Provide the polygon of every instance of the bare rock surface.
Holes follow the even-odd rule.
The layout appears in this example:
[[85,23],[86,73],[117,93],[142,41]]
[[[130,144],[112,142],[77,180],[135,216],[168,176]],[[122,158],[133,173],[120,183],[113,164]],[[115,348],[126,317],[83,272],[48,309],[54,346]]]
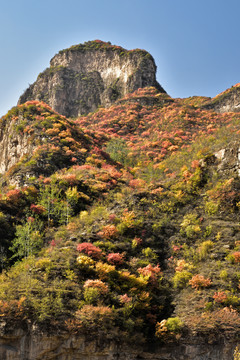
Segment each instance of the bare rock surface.
[[19,99],[19,104],[32,100],[44,101],[59,113],[69,117],[76,117],[94,111],[100,106],[108,107],[118,99],[140,88],[150,86],[154,86],[161,92],[165,93],[164,89],[160,86],[156,80],[156,67],[154,59],[147,51],[137,49],[128,51],[118,46],[114,46],[108,43],[97,40],[74,46],[61,51],[51,59],[49,68],[39,75],[35,83],[30,86]]
[[7,123],[1,125],[0,132],[0,173],[4,173],[17,163],[24,155],[31,154],[35,147],[35,143],[29,141],[29,136],[28,134],[17,131],[17,128],[20,123],[22,119],[21,118],[16,121],[11,121],[3,120]]

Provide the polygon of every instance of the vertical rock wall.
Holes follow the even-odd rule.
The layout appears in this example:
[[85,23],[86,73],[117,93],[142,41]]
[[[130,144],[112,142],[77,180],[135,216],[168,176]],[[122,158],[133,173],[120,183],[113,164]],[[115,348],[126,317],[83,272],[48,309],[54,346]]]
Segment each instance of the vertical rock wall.
[[188,360],[232,360],[234,349],[238,346],[236,342],[229,342],[223,339],[221,342],[211,344],[204,343],[203,339],[193,339],[178,345],[173,343],[166,346],[162,345],[154,346],[150,344],[144,346],[129,345],[108,341],[88,340],[82,336],[72,335],[50,335],[36,332],[28,333],[20,329],[15,329],[11,332],[0,336],[0,359],[3,360],[94,360]]

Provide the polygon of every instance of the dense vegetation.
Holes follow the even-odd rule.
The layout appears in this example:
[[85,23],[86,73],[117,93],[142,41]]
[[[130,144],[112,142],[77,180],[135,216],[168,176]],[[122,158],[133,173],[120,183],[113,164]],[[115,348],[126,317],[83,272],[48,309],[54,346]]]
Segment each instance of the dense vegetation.
[[0,122],[2,132],[12,121],[16,125],[14,131],[29,138],[33,151],[25,156],[1,178],[0,215],[0,262],[2,272],[0,276],[0,316],[8,323],[28,320],[48,329],[59,328],[78,333],[96,334],[113,337],[121,335],[125,339],[140,341],[150,337],[160,341],[176,340],[185,334],[204,334],[212,337],[224,333],[229,336],[240,335],[240,231],[239,222],[240,200],[240,181],[235,167],[220,168],[215,152],[236,146],[240,132],[240,113],[219,114],[202,108],[209,98],[172,99],[167,94],[159,94],[155,88],[145,88],[127,96],[108,109],[100,108],[94,113],[75,119],[68,119],[56,113],[45,104],[34,101],[13,108]]

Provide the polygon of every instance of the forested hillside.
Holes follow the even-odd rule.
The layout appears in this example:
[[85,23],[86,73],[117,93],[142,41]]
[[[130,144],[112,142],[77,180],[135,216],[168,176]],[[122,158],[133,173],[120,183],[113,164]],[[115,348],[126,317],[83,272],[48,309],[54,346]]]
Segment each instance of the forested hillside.
[[1,133],[1,159],[0,234],[1,241],[0,312],[6,332],[12,324],[29,322],[46,331],[64,331],[101,337],[129,339],[141,343],[150,339],[162,343],[178,341],[183,337],[199,335],[217,339],[221,336],[238,336],[240,331],[240,277],[239,273],[240,253],[240,238],[239,215],[240,208],[239,151],[240,113],[217,113],[205,107],[212,99],[201,97],[174,99],[152,87],[146,87],[124,97],[108,108],[101,108],[82,117],[68,119],[52,110],[47,104],[33,100],[15,107],[0,119]]

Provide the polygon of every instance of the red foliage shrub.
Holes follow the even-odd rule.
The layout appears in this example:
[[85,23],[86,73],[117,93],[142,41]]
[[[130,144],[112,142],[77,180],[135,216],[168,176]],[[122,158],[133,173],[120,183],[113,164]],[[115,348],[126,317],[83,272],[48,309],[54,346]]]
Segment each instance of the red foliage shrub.
[[122,295],[121,296],[120,294],[119,299],[122,304],[126,304],[131,302],[132,301],[132,297],[130,297],[126,294]]
[[45,178],[43,181],[44,184],[50,184],[51,182],[51,178]]
[[88,279],[90,280],[86,280],[86,282],[84,284],[84,288],[93,288],[98,289],[101,294],[105,294],[108,293],[109,289],[107,284],[102,281],[97,279],[98,280],[94,280]]
[[191,277],[193,278],[189,280],[189,284],[194,288],[198,290],[198,289],[208,287],[210,286],[212,282],[209,278],[205,279],[203,275],[198,274]]
[[110,264],[117,265],[121,265],[123,262],[123,255],[119,253],[111,253],[107,255],[107,260]]
[[30,209],[31,210],[35,213],[38,214],[43,214],[45,211],[46,213],[46,211],[45,207],[44,207],[40,205],[31,204]]
[[225,307],[220,309],[210,312],[205,313],[204,316],[195,315],[187,317],[185,323],[189,327],[194,330],[201,328],[203,328],[205,332],[208,330],[212,331],[214,328],[219,333],[222,331],[227,330],[228,334],[232,334],[233,337],[235,333],[239,329],[240,317],[239,313],[235,310],[231,308]]
[[94,244],[83,242],[85,243],[78,244],[77,247],[77,251],[84,253],[89,256],[93,258],[98,259],[101,257],[102,253],[101,249],[93,245]]
[[240,263],[240,251],[235,252],[233,253],[234,259],[234,260],[236,263]]
[[129,181],[129,186],[134,189],[139,189],[143,188],[145,184],[146,184],[144,180],[140,179],[133,179]]
[[20,190],[16,189],[12,190],[11,190],[7,192],[6,196],[7,200],[15,202],[16,201],[21,197],[22,193]]
[[116,215],[114,214],[110,214],[109,217],[109,221],[114,222],[115,218],[116,220]]
[[22,297],[18,300],[12,300],[6,301],[0,300],[0,316],[2,317],[6,316],[7,318],[11,318],[10,317],[15,320],[18,318],[22,318],[24,315],[25,302],[26,298],[24,297]]
[[154,267],[150,264],[143,268],[138,268],[137,271],[143,276],[149,278],[149,281],[153,284],[155,284],[157,279],[157,276],[162,274],[161,270],[159,266],[160,265],[158,265]]
[[193,160],[191,164],[191,167],[194,169],[198,168],[200,165],[199,160]]
[[220,291],[219,292],[215,292],[214,296],[213,294],[213,299],[214,299],[216,303],[222,303],[226,301],[227,299],[227,295],[224,293],[226,292]]
[[117,231],[118,233],[116,226],[114,225],[106,225],[106,227],[105,225],[99,233],[98,231],[98,235],[102,237],[102,238],[109,239],[114,237],[115,235],[116,237]]
[[77,183],[76,174],[72,174],[71,173],[67,174],[62,177],[64,181],[66,181],[69,185],[73,185]]
[[181,250],[182,246],[183,245],[173,245],[172,248],[174,252],[179,252]]
[[53,247],[57,246],[56,245],[56,243],[54,239],[50,242],[50,246]]

